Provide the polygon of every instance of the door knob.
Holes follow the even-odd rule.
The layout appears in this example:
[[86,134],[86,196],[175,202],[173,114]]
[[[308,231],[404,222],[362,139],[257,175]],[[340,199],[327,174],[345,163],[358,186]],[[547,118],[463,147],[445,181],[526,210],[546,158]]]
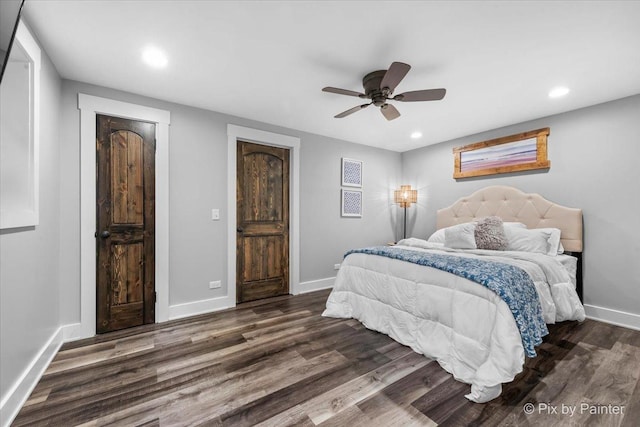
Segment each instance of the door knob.
[[110,237],[110,232],[107,230],[103,230],[105,231],[102,231],[100,235],[102,238],[106,238]]
[[241,233],[242,231],[243,233],[243,228],[241,227],[237,227],[237,232]]

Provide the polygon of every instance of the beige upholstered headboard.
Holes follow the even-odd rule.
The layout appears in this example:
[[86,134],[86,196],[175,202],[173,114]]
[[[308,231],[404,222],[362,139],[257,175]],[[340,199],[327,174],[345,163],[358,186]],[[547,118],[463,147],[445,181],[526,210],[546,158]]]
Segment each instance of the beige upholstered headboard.
[[529,228],[540,228],[553,227],[561,230],[561,241],[566,251],[575,252],[583,252],[583,233],[582,210],[561,206],[547,200],[535,193],[527,194],[513,187],[505,186],[490,186],[475,192],[469,196],[461,198],[450,206],[437,211],[437,229],[461,223],[469,222],[488,216],[499,216],[505,221],[512,221],[524,223]]

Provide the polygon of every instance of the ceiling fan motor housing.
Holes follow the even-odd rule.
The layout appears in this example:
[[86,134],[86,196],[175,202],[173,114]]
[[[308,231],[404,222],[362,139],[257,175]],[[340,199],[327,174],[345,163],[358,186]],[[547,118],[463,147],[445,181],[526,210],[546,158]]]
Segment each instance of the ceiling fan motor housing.
[[363,86],[365,90],[365,94],[367,98],[372,99],[374,105],[379,107],[385,104],[387,99],[393,92],[388,88],[382,88],[380,87],[382,80],[388,70],[378,70],[367,74],[363,79]]

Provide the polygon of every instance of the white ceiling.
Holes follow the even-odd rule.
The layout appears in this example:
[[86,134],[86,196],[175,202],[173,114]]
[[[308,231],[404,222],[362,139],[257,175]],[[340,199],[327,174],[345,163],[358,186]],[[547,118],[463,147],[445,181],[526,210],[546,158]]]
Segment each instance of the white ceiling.
[[[62,77],[373,146],[402,151],[640,93],[640,1],[510,1],[443,1],[273,1],[79,1],[27,0],[23,11]],[[362,92],[361,79],[367,72],[387,68],[392,61],[408,62],[413,68],[394,92],[445,87],[448,93],[442,102],[394,103],[403,116],[389,123],[374,106],[339,120],[332,116],[363,102],[357,98],[320,92],[325,85]],[[170,62],[164,70],[151,69],[140,61],[142,48],[153,44],[166,52]],[[567,85],[572,91],[562,99],[548,99],[548,91],[556,85]],[[412,131],[422,131],[423,137],[417,141],[410,138]]]

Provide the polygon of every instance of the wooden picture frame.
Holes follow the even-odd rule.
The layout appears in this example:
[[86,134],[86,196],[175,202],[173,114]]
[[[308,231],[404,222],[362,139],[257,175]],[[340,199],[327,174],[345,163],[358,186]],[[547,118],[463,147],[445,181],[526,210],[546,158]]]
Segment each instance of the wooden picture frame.
[[363,206],[362,191],[360,190],[351,190],[341,189],[341,217],[362,217],[362,204]]
[[344,158],[342,158],[341,177],[341,182],[342,186],[355,187],[362,188],[362,174],[363,162],[359,160]]
[[550,162],[547,157],[547,138],[550,133],[550,128],[539,129],[459,147],[453,149],[454,161],[454,169],[453,178],[457,179],[514,172],[550,168]]

